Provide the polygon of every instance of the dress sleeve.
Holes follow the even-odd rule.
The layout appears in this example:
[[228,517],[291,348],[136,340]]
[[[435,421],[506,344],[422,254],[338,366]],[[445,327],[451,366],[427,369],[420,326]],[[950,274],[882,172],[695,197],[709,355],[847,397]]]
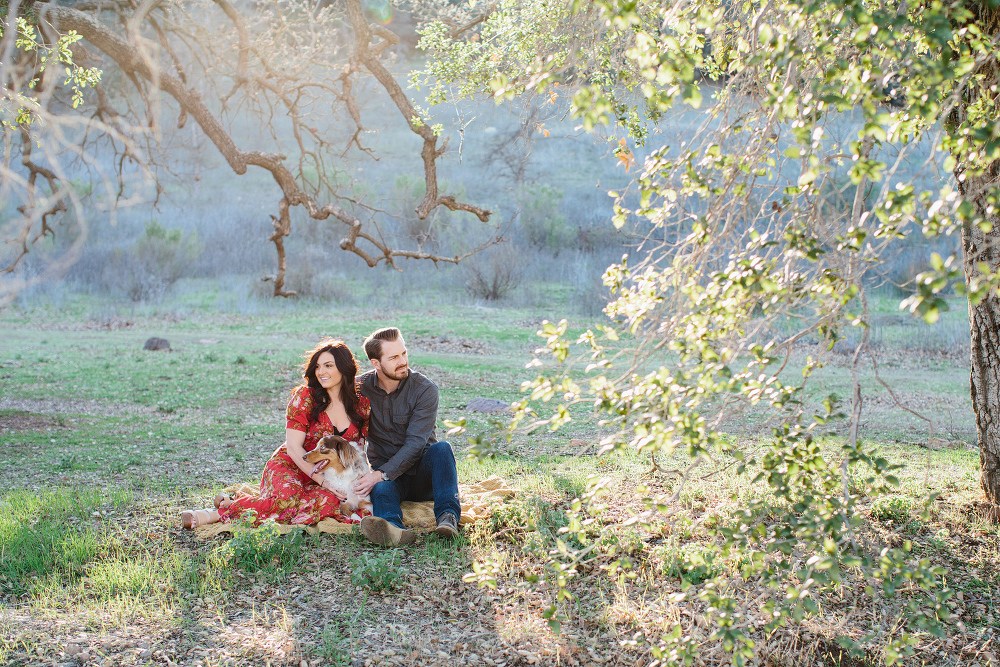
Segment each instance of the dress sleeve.
[[308,433],[310,425],[310,418],[312,407],[312,397],[309,387],[305,385],[300,385],[293,390],[292,395],[287,406],[286,421],[286,428],[303,432]]
[[360,426],[361,437],[368,438],[369,422],[371,408],[369,399],[363,396],[359,396],[358,407],[359,412],[362,417],[362,422]]

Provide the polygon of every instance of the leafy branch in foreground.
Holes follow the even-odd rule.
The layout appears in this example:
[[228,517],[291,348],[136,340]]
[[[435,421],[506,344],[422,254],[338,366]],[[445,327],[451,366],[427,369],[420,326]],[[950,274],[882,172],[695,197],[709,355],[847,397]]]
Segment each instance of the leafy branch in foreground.
[[[37,95],[25,94],[24,90],[36,89],[48,69],[57,64],[64,65],[65,80],[62,85],[69,85],[72,91],[71,106],[76,109],[83,101],[83,88],[92,88],[99,83],[102,72],[96,68],[85,68],[74,62],[71,47],[82,38],[74,30],[60,36],[54,45],[50,46],[41,42],[37,31],[25,17],[17,17],[15,46],[35,60],[35,66],[31,71],[35,76],[23,87],[4,87],[0,123],[5,127],[31,124],[35,119],[40,103]],[[4,26],[0,23],[0,43],[4,37]]]
[[[857,369],[868,359],[868,293],[886,282],[887,269],[902,239],[917,238],[947,248],[915,282],[916,293],[900,305],[931,323],[947,305],[946,293],[960,277],[972,311],[973,402],[982,462],[981,486],[989,504],[1000,507],[1000,385],[1000,300],[997,296],[1000,177],[1000,6],[995,2],[950,1],[889,6],[852,0],[725,3],[709,1],[659,3],[581,0],[547,5],[551,26],[584,20],[583,40],[560,42],[504,69],[519,33],[483,27],[478,40],[437,31],[426,44],[439,53],[462,52],[462,68],[431,70],[445,83],[478,80],[490,67],[495,98],[523,91],[547,92],[556,83],[574,88],[574,112],[588,129],[605,124],[641,143],[677,103],[702,111],[673,142],[652,149],[632,187],[619,195],[614,224],[646,231],[641,245],[604,275],[615,296],[606,308],[610,326],[570,338],[566,324],[543,326],[546,360],[510,428],[561,428],[588,404],[601,425],[617,433],[603,440],[603,451],[625,448],[654,458],[685,453],[691,461],[680,482],[702,461],[732,462],[761,495],[742,506],[727,529],[707,529],[728,571],[681,593],[687,602],[713,610],[710,633],[686,623],[665,628],[655,651],[669,663],[692,664],[700,641],[723,647],[738,664],[746,661],[762,631],[809,617],[825,597],[844,595],[890,607],[893,630],[843,640],[894,665],[945,631],[951,618],[943,570],[911,553],[909,544],[884,544],[858,516],[859,499],[894,486],[891,466],[859,441],[863,398]],[[848,435],[839,456],[825,455],[817,436],[839,412],[834,396],[819,410],[809,382],[835,343],[854,340]],[[564,538],[547,561],[548,583],[562,592],[601,535],[595,528],[603,482],[597,481],[573,506]],[[725,428],[745,413],[762,418],[774,434],[756,455],[733,444]],[[646,508],[636,524],[650,531],[677,512],[677,491],[664,497],[640,494]],[[489,19],[495,26],[532,12],[522,3],[500,3]],[[557,404],[541,418],[529,410],[529,400]],[[756,602],[734,594],[740,589],[770,591]],[[613,53],[623,66],[609,68],[601,53]],[[621,113],[623,100],[633,101],[635,114]],[[942,183],[938,165],[955,177]]]
[[[646,292],[650,317],[656,320],[659,296],[669,309],[673,286],[656,282],[662,268],[688,262],[704,276],[742,252],[751,272],[772,261],[806,285],[825,289],[839,282],[861,292],[887,282],[887,267],[902,240],[919,238],[946,250],[913,284],[916,293],[900,306],[933,323],[948,304],[943,295],[954,287],[968,297],[972,308],[973,394],[982,464],[981,486],[990,504],[1000,507],[1000,438],[996,380],[1000,368],[997,230],[1000,175],[1000,3],[963,0],[891,7],[851,0],[720,3],[713,0],[671,3],[572,0],[537,8],[517,2],[496,3],[476,27],[461,33],[428,26],[422,45],[435,57],[426,72],[441,99],[489,91],[498,101],[518,93],[551,94],[553,85],[573,93],[573,112],[589,130],[604,124],[642,145],[677,103],[705,110],[673,144],[654,148],[633,188],[622,194],[615,226],[631,223],[649,234],[630,260],[639,270],[627,279]],[[828,313],[790,313],[795,320],[811,319],[819,326]],[[750,249],[751,232],[769,241]],[[537,45],[536,33],[562,36]],[[942,182],[939,167],[954,177]],[[866,326],[860,318],[850,328]]]
[[[777,374],[786,361],[753,344],[739,356],[723,343],[738,341],[739,304],[761,303],[755,296],[763,275],[739,285],[723,270],[709,282],[730,296],[726,306],[709,312],[686,310],[668,331],[669,351],[626,359],[622,378],[608,374],[618,367],[602,345],[609,336],[587,331],[574,342],[566,338],[566,322],[544,324],[539,334],[547,340],[541,356],[554,358],[551,363],[533,362],[547,371],[523,387],[536,401],[561,403],[542,419],[522,401],[511,428],[558,428],[570,421],[572,404],[589,404],[605,425],[616,424],[618,434],[604,439],[603,453],[624,448],[657,458],[683,451],[692,461],[670,494],[656,495],[639,488],[645,510],[628,522],[647,534],[656,533],[662,523],[676,520],[687,479],[704,461],[735,461],[737,474],[760,490],[748,501],[732,497],[737,509],[726,523],[704,524],[704,537],[715,545],[720,573],[699,582],[685,581],[671,600],[703,609],[715,626],[707,635],[694,626],[665,628],[661,637],[647,636],[653,656],[670,664],[692,664],[703,642],[717,642],[741,665],[754,656],[755,637],[817,615],[826,597],[878,595],[884,604],[892,604],[896,631],[878,648],[889,665],[912,653],[929,636],[943,636],[952,617],[944,570],[926,559],[914,558],[909,541],[894,548],[881,542],[866,521],[858,503],[898,488],[892,465],[853,438],[844,443],[838,458],[830,459],[815,437],[822,429],[840,418],[835,397],[826,398],[821,414],[809,414],[804,396],[810,373],[821,365],[816,361],[799,384],[785,384]],[[571,598],[569,582],[611,536],[602,518],[610,478],[593,476],[586,493],[572,503],[562,535],[545,568],[546,583],[557,591],[549,615],[556,618],[558,602]],[[765,406],[772,412],[773,436],[751,457],[715,426],[741,402],[748,410]],[[861,656],[879,632],[874,625],[866,638],[840,637],[842,646]],[[612,578],[626,575],[634,564],[625,556],[602,566]],[[696,571],[702,566],[695,551],[681,571]],[[775,283],[778,305],[793,295]],[[749,601],[746,590],[765,591]],[[575,345],[583,349],[578,357],[570,353]],[[651,369],[642,376],[635,372],[644,366]],[[701,290],[686,290],[697,300]],[[482,565],[469,579],[478,580]],[[619,308],[634,302],[618,300]],[[582,374],[589,382],[574,382]]]

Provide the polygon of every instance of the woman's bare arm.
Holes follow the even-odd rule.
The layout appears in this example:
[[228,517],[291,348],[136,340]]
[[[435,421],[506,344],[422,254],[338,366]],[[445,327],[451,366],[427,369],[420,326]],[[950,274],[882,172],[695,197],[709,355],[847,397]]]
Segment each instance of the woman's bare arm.
[[334,493],[339,498],[342,500],[346,499],[346,495],[343,495],[331,487],[325,485],[325,475],[322,471],[314,475],[309,475],[312,469],[314,464],[309,463],[304,460],[305,451],[303,447],[306,435],[304,432],[292,429],[286,429],[286,438],[285,445],[289,456],[301,470],[315,482]]
[[305,451],[303,446],[305,441],[306,433],[293,429],[286,429],[286,438],[285,443],[288,454],[292,460],[306,475],[311,477],[318,484],[322,484],[324,476],[320,473],[314,476],[309,475],[314,465],[304,460]]

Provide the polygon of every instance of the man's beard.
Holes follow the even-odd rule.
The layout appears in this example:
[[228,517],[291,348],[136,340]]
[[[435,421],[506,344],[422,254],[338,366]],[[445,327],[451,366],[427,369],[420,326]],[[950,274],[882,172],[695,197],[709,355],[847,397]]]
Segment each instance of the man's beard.
[[391,374],[383,369],[383,374],[389,379],[395,381],[401,381],[407,377],[409,373],[409,369],[408,366],[404,368],[395,370],[395,373]]

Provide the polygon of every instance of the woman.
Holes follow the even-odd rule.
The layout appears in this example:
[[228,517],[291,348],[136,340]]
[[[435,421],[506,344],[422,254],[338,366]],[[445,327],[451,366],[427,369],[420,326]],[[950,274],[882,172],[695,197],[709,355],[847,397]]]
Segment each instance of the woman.
[[303,374],[306,383],[295,388],[288,403],[285,443],[278,447],[265,466],[260,485],[260,497],[239,495],[233,500],[222,494],[216,497],[216,509],[188,510],[181,514],[183,528],[191,528],[219,521],[228,522],[239,518],[249,510],[253,510],[255,525],[269,518],[284,524],[312,524],[330,516],[344,523],[352,521],[340,513],[339,506],[344,497],[325,484],[324,472],[310,476],[313,465],[303,460],[304,454],[315,448],[319,440],[327,435],[339,435],[351,441],[367,437],[370,408],[368,399],[358,395],[355,385],[358,364],[346,344],[338,340],[326,340],[308,354]]

